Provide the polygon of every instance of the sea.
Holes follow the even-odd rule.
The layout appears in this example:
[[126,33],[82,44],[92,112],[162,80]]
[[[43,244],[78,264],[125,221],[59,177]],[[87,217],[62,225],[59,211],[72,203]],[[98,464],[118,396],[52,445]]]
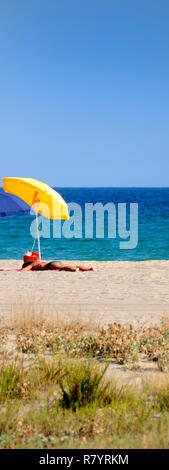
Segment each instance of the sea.
[[[114,260],[129,261],[158,260],[169,260],[169,188],[113,188],[109,187],[99,188],[62,188],[56,187],[55,190],[60,193],[68,205],[70,214],[69,222],[64,221],[60,222],[50,221],[40,216],[39,223],[40,242],[42,259],[51,260],[87,260],[110,261]],[[0,218],[0,259],[22,259],[25,252],[31,250],[38,252],[37,240],[32,235],[36,235],[35,224],[35,216],[31,214],[20,214]],[[133,206],[136,208],[133,230],[135,230],[135,240],[133,244],[129,243],[132,237],[131,228],[131,215]],[[103,208],[107,204],[114,208],[113,216],[109,218],[109,212]],[[99,212],[93,210],[92,215],[85,211],[88,210],[99,204]],[[126,208],[124,212],[122,224],[120,218],[120,207]],[[123,232],[118,226],[123,226]]]

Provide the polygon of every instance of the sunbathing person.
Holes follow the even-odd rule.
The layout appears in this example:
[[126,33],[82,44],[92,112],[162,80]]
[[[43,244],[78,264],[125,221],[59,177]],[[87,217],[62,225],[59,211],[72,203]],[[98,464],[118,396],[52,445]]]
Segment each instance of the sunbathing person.
[[28,261],[24,263],[23,264],[21,270],[23,271],[27,271],[32,270],[36,271],[53,270],[57,270],[62,271],[60,270],[69,271],[73,271],[71,272],[80,271],[94,271],[94,269],[93,268],[89,268],[85,266],[76,266],[64,264],[54,261],[47,262],[39,261],[31,262],[33,261]]

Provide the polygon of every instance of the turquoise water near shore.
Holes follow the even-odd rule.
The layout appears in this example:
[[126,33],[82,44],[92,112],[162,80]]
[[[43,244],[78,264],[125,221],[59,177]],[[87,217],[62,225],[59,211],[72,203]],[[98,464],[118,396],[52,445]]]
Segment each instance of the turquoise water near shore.
[[[61,188],[57,187],[53,189],[59,192],[68,204],[73,202],[79,205],[82,211],[82,238],[65,238],[62,233],[61,238],[53,238],[53,221],[50,222],[50,238],[41,238],[41,250],[43,259],[92,260],[125,260],[136,261],[156,259],[169,259],[169,188]],[[118,214],[118,203],[127,203],[127,227],[129,230],[130,220],[130,203],[138,203],[138,245],[133,249],[120,249],[119,245],[122,240],[118,233],[118,222],[117,225],[117,233],[116,238],[108,238],[108,233],[107,229],[108,221],[107,214],[105,214],[105,231],[104,238],[97,238],[95,233],[96,225],[96,219],[94,215],[94,236],[89,238],[85,238],[85,203],[96,203],[98,202],[104,205],[108,203],[114,203]],[[0,259],[22,259],[25,251],[32,249],[33,239],[30,233],[30,226],[35,217],[29,214],[20,214],[13,216],[0,218]],[[37,240],[34,248],[37,252]],[[46,235],[48,236],[49,224]],[[80,226],[80,217],[79,219],[79,228]],[[73,224],[71,229],[74,229]]]

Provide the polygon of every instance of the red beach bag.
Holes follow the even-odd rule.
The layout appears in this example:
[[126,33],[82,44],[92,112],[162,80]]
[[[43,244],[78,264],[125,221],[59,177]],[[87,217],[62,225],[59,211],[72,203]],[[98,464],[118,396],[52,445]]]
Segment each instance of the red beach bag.
[[39,254],[32,251],[27,251],[26,253],[25,251],[24,258],[24,262],[30,261],[34,262],[32,261],[37,261],[39,258]]

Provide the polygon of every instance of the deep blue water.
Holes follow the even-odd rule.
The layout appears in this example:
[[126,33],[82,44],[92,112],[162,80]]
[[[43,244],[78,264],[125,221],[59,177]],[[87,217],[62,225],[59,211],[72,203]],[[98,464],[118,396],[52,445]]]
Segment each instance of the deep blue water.
[[[41,246],[42,258],[47,259],[56,259],[107,260],[130,260],[132,261],[156,259],[169,259],[169,188],[58,188],[57,186],[56,190],[60,193],[67,203],[74,203],[79,204],[82,210],[83,221],[82,228],[82,234],[83,238],[65,238],[62,234],[61,238],[52,238],[53,221],[50,222],[51,238],[41,238]],[[119,241],[124,241],[119,237],[118,230],[118,220],[116,225],[117,233],[116,238],[108,238],[107,227],[108,218],[105,214],[105,234],[104,238],[96,238],[95,227],[96,221],[94,215],[94,237],[85,238],[85,203],[94,203],[100,202],[104,205],[111,202],[115,204],[117,212],[119,203],[127,203],[127,228],[130,227],[129,219],[130,213],[130,203],[138,203],[138,243],[135,249],[119,249]],[[28,214],[19,214],[15,216],[0,218],[0,259],[21,259],[25,251],[32,249],[33,239],[30,233],[30,225],[34,217]],[[77,221],[80,231],[80,217]],[[37,241],[34,249],[37,251]],[[73,224],[70,229],[74,230]]]

